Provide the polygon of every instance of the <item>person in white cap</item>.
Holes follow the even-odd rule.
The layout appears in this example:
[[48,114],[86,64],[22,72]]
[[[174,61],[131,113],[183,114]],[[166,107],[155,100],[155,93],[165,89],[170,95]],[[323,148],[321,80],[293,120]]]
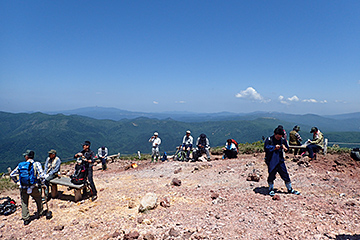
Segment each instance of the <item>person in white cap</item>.
[[154,160],[154,158],[156,155],[155,162],[158,161],[159,155],[160,155],[159,150],[159,145],[161,144],[161,140],[158,136],[158,134],[156,131],[151,138],[150,137],[149,142],[152,142],[152,156],[151,154],[152,159],[151,162],[153,162]]
[[183,137],[182,148],[183,151],[186,151],[186,157],[188,161],[189,159],[191,149],[192,151],[193,140],[193,136],[192,138],[190,130],[187,130],[186,133],[187,134]]

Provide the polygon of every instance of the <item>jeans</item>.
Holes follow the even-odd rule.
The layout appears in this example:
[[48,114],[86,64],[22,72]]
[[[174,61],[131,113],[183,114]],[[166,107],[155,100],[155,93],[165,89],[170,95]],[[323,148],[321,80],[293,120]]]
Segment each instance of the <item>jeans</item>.
[[88,168],[88,182],[89,180],[91,190],[93,195],[97,195],[97,191],[93,180],[93,168],[92,166]]
[[309,153],[309,158],[313,158],[314,157],[314,153],[318,152],[321,148],[321,147],[315,144],[311,144],[306,147],[306,148]]

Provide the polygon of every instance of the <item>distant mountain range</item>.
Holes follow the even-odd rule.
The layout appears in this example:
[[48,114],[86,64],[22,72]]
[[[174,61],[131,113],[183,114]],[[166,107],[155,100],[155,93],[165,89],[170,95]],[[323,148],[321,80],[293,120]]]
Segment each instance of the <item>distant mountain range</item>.
[[177,121],[190,122],[219,121],[252,120],[260,118],[269,118],[278,119],[285,122],[290,122],[302,126],[306,125],[311,126],[317,126],[324,131],[360,131],[360,112],[344,114],[322,116],[313,114],[306,114],[302,115],[296,114],[289,114],[278,112],[263,112],[241,113],[224,112],[214,113],[174,112],[149,113],[143,112],[135,112],[117,109],[118,108],[92,107],[91,107],[55,112],[46,112],[50,114],[79,115],[97,119],[105,119],[117,121],[125,119],[133,119],[141,117],[153,118],[161,120],[166,119],[172,119]]
[[[97,119],[79,115],[91,112],[95,115],[109,111],[121,112],[115,109],[87,108],[74,115],[34,113],[15,113],[0,112],[0,172],[5,171],[7,167],[15,167],[18,162],[23,160],[22,154],[27,148],[35,151],[37,160],[44,162],[48,151],[53,148],[57,150],[63,160],[70,160],[74,154],[82,149],[81,143],[89,139],[92,143],[92,148],[95,152],[100,146],[105,145],[109,148],[110,153],[133,154],[139,151],[143,153],[151,153],[151,146],[148,140],[155,131],[159,132],[159,136],[162,140],[160,151],[174,152],[176,147],[180,144],[186,130],[190,129],[195,140],[201,133],[205,133],[209,138],[211,146],[223,146],[227,138],[233,138],[242,143],[259,141],[262,137],[271,135],[275,127],[281,123],[288,132],[298,123],[301,127],[301,136],[306,139],[311,137],[309,131],[312,126],[317,125],[331,142],[360,142],[360,133],[359,128],[360,120],[355,113],[348,118],[339,117],[339,119],[314,115],[295,115],[280,113],[257,113],[238,115],[230,113],[207,114],[179,113],[156,114],[125,112],[129,119],[114,120],[104,119]],[[188,119],[188,121],[173,120],[177,117],[184,119]],[[103,114],[103,118],[111,118],[107,115]],[[195,120],[190,123],[189,119]],[[161,120],[158,115],[163,116]],[[142,114],[146,116],[137,116]]]

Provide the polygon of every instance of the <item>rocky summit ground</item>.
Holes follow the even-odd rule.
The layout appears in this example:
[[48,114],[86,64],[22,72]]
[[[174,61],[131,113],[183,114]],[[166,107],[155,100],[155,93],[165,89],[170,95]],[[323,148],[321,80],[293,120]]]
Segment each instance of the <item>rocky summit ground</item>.
[[[43,218],[33,221],[27,226],[23,225],[20,208],[10,216],[0,216],[0,239],[215,239],[360,239],[360,163],[353,160],[347,155],[319,155],[318,159],[309,163],[306,158],[294,158],[289,153],[286,163],[295,189],[300,191],[301,195],[286,194],[284,183],[279,177],[275,182],[277,193],[273,200],[267,193],[267,172],[262,153],[253,155],[239,155],[237,159],[229,160],[221,160],[219,156],[212,156],[212,161],[191,163],[174,161],[155,163],[148,161],[137,162],[138,168],[130,167],[131,161],[117,160],[108,164],[108,171],[102,171],[99,165],[95,167],[94,176],[99,198],[93,203],[89,198],[77,203],[73,201],[73,191],[59,186],[59,198],[50,200],[49,207],[54,217],[50,220]],[[140,213],[139,208],[140,202],[147,193],[155,193],[157,198],[157,208]],[[12,196],[20,205],[19,190],[1,192],[1,196]],[[74,169],[73,165],[62,166],[63,173],[69,173]],[[37,210],[33,200],[29,205],[32,213]]]

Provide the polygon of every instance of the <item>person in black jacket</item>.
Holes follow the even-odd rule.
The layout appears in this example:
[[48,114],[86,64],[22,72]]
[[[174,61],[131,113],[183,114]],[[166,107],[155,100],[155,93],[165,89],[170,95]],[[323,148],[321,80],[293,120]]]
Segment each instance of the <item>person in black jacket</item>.
[[95,161],[95,153],[90,149],[90,145],[91,145],[90,141],[86,141],[81,145],[83,146],[83,150],[75,155],[74,157],[76,158],[84,156],[84,157],[86,160],[86,166],[88,174],[88,179],[92,193],[92,201],[95,201],[97,198],[97,192],[93,179],[93,164]]

